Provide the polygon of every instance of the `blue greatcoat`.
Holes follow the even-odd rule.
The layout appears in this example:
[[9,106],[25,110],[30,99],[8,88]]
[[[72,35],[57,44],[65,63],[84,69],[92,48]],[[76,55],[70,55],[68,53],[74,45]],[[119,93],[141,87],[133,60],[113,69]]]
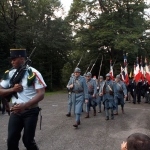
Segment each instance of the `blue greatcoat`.
[[125,82],[120,81],[119,82],[115,82],[114,85],[114,97],[116,105],[116,109],[118,112],[118,105],[121,105],[123,108],[124,104],[124,95],[127,95],[127,89],[124,83]]
[[103,87],[100,88],[100,92],[98,93],[103,93],[103,102],[105,106],[106,109],[113,109],[111,108],[115,109],[116,107],[114,100],[114,93],[113,95],[114,89],[114,82],[111,80],[106,80]]
[[100,89],[103,87],[105,82],[103,81],[101,81],[100,83],[99,81],[99,85],[97,81],[97,85],[98,89],[97,94],[97,101],[96,99],[98,106],[99,104],[99,110],[101,110],[101,102],[103,102],[103,96],[100,96],[101,92],[100,94]]
[[91,78],[92,79],[87,80],[86,83],[88,88],[89,100],[88,104],[87,105],[86,112],[89,112],[90,104],[94,109],[94,111],[97,103],[96,102],[96,98],[92,96],[95,95],[96,97],[97,92],[97,88],[96,81],[95,80]]
[[88,89],[86,84],[86,80],[83,76],[80,76],[76,78],[75,76],[73,79],[73,86],[74,84],[72,91],[71,97],[74,103],[75,110],[75,114],[79,115],[81,114],[84,101],[89,99],[88,94]]
[[73,76],[71,76],[69,81],[67,85],[68,91],[69,92],[68,97],[68,112],[71,113],[72,103],[73,105],[72,97],[71,96],[72,92],[70,91],[73,90],[68,87],[72,84],[73,84],[73,78],[74,80]]

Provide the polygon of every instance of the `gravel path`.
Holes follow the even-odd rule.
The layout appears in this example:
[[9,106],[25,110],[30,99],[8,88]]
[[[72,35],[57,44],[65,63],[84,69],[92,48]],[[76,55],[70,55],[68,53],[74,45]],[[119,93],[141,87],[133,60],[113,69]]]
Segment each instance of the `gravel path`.
[[[65,116],[67,112],[67,94],[55,94],[57,95],[48,96],[39,104],[42,109],[42,117],[43,115],[42,124],[42,130],[40,130],[40,125],[38,121],[36,133],[36,137],[35,138],[40,150],[120,150],[120,146],[123,141],[131,134],[137,132],[141,132],[146,134],[150,136],[150,104],[145,104],[144,101],[140,104],[133,104],[127,102],[125,106],[125,114],[121,114],[121,110],[118,116],[115,116],[114,120],[105,121],[105,113],[103,112],[94,117],[92,114],[92,108],[90,114],[90,118],[84,119],[85,111],[81,117],[81,124],[77,130],[72,126],[75,122],[75,116],[69,117]],[[6,113],[5,115],[0,114],[0,120],[1,118],[0,125],[0,150],[6,150],[7,148],[6,144],[7,134],[7,126],[9,117]],[[20,140],[20,150],[26,150],[22,143],[22,140]]]

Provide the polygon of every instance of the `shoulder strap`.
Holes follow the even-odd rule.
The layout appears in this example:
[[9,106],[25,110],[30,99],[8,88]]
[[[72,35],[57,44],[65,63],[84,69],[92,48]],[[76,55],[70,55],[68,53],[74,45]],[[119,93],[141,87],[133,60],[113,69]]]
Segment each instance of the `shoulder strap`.
[[83,91],[83,88],[77,79],[76,81],[75,79],[75,81],[81,88]]

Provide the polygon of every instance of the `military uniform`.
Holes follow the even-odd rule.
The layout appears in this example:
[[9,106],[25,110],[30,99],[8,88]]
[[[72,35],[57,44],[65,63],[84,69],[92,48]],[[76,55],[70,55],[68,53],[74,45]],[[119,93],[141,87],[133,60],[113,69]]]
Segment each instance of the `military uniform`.
[[86,101],[84,100],[88,100],[89,99],[88,94],[88,89],[86,83],[86,81],[84,77],[80,75],[81,70],[79,69],[81,68],[75,68],[74,73],[79,73],[78,77],[77,75],[76,77],[76,74],[75,74],[73,82],[72,92],[71,97],[73,102],[74,101],[75,108],[76,122],[73,126],[75,127],[79,127],[77,126],[80,125],[80,116],[82,112],[83,104]]
[[145,84],[144,88],[145,94],[145,103],[150,103],[150,83],[149,85],[148,80]]
[[[93,75],[89,72],[86,74],[86,82],[88,89],[89,100],[86,106],[86,114],[85,118],[89,118],[89,114],[90,106],[92,106],[94,111],[93,115],[95,116],[96,114],[96,104],[97,106],[96,100],[96,96],[97,90],[96,81],[90,77]],[[87,78],[88,77],[90,78]]]
[[116,105],[116,113],[114,114],[118,115],[118,105],[121,105],[122,111],[123,114],[124,112],[124,102],[125,104],[124,100],[124,96],[128,97],[127,96],[127,92],[126,85],[125,86],[124,82],[120,81],[120,75],[117,75],[116,78],[117,79],[119,80],[115,82],[114,85],[114,98]]
[[[111,119],[114,119],[113,109],[114,110],[116,106],[115,107],[114,96],[114,84],[112,80],[110,80],[110,75],[111,74],[106,74],[106,79],[103,87],[101,88],[99,93],[103,93],[103,102],[105,106],[106,120],[109,120],[109,110],[111,110]],[[109,79],[107,79],[108,77]]]
[[99,93],[101,88],[103,87],[105,82],[104,83],[103,76],[100,76],[100,77],[99,81],[101,78],[102,81],[97,82],[97,93],[98,91],[97,98],[97,104],[99,108],[98,114],[99,113],[101,112],[101,104],[103,101],[103,97],[102,93]]
[[[12,97],[12,101],[13,107],[11,108],[12,112],[10,115],[8,127],[8,137],[7,142],[8,150],[19,150],[18,146],[21,135],[22,128],[23,130],[23,142],[27,150],[39,150],[39,149],[36,144],[34,139],[36,126],[38,118],[38,115],[40,110],[38,106],[38,102],[28,107],[25,107],[25,105],[33,103],[42,100],[44,96],[44,89],[46,85],[42,77],[42,76],[35,68],[27,66],[25,73],[22,78],[20,83],[19,84],[23,89],[22,91],[18,92],[17,93],[18,98],[13,95]],[[12,78],[16,71],[16,69],[15,68],[10,71],[7,72],[7,78],[2,80],[1,84],[1,88],[8,90],[10,89],[6,89],[10,87],[10,82]],[[26,51],[23,49],[13,49],[10,54],[11,54],[12,61],[19,58],[20,57],[26,57]],[[22,111],[17,112],[16,108],[21,109],[21,107],[24,108]],[[29,84],[30,80],[33,79],[30,85]],[[36,95],[41,94],[40,98]],[[31,74],[29,73],[33,72],[32,76],[30,76]],[[39,92],[42,90],[42,93]],[[17,86],[19,85],[14,85]]]
[[74,78],[74,74],[72,73],[69,81],[67,85],[68,93],[68,113],[65,115],[68,117],[72,116],[71,115],[71,110],[73,102],[71,96],[72,98],[71,93],[72,95],[72,89],[69,87],[72,83],[73,85]]
[[130,86],[131,94],[133,98],[133,103],[136,104],[136,91],[137,93],[136,83],[134,79],[132,80],[131,80],[130,84],[129,82]]
[[141,100],[141,96],[142,92],[141,94],[142,88],[142,80],[139,80],[136,87],[137,101],[140,105]]

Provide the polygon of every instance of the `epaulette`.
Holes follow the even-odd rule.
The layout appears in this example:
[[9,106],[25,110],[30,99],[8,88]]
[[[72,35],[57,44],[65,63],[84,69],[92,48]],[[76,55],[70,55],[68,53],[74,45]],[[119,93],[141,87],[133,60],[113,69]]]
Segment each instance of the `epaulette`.
[[30,86],[32,85],[34,81],[36,76],[34,72],[32,72],[32,69],[28,69],[29,77],[28,75],[27,81],[27,85]]
[[3,80],[7,80],[9,77],[9,72],[13,69],[15,68],[11,68],[11,69],[5,71],[2,78]]

